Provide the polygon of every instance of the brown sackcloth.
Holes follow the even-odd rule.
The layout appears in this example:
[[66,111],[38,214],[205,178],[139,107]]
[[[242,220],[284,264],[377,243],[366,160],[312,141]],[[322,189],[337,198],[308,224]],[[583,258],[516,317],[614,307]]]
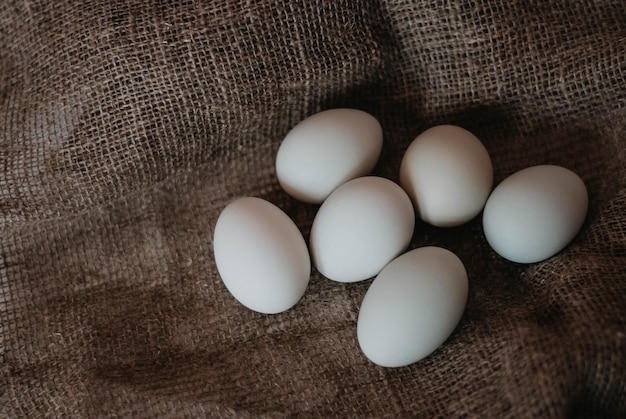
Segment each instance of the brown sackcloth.
[[[235,1],[6,1],[0,7],[0,417],[65,417],[377,417],[599,418],[626,417],[626,6],[625,1]],[[212,232],[221,209],[233,198],[252,195],[271,200],[291,216],[307,239],[317,207],[297,202],[280,189],[274,170],[275,154],[285,134],[299,121],[319,110],[348,106],[368,111],[381,120],[385,136],[383,153],[374,173],[397,181],[401,155],[414,137],[429,126],[448,122],[474,131],[491,153],[497,183],[517,170],[536,164],[558,164],[574,170],[586,182],[590,197],[589,214],[579,235],[561,254],[531,266],[511,263],[494,254],[483,237],[480,217],[459,228],[439,229],[418,222],[411,247],[436,244],[454,251],[467,267],[470,284],[468,306],[458,327],[443,347],[416,365],[394,369],[376,367],[361,354],[355,335],[359,305],[371,281],[337,285],[314,272],[304,298],[292,309],[279,315],[262,315],[244,308],[228,293],[217,274],[212,251]]]

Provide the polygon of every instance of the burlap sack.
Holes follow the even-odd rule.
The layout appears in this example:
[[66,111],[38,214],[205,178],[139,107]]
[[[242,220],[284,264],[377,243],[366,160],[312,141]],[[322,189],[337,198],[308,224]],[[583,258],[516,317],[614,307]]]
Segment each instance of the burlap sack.
[[[423,1],[84,1],[3,1],[0,8],[0,413],[4,417],[492,417],[624,417],[626,364],[626,7],[623,1],[463,2]],[[461,323],[446,344],[422,362],[395,370],[376,367],[361,354],[355,337],[359,304],[370,282],[337,285],[314,272],[306,296],[292,309],[280,315],[263,315],[246,310],[228,294],[216,271],[212,253],[212,231],[221,209],[235,197],[251,195],[267,198],[289,213],[307,238],[316,207],[295,202],[278,187],[273,164],[280,141],[293,125],[315,111],[342,106],[360,108],[378,117],[385,130],[385,146],[375,173],[396,181],[403,151],[417,134],[436,123],[453,123],[471,130],[484,142],[493,159],[496,182],[524,167],[546,163],[563,165],[577,172],[589,186],[590,210],[580,234],[562,253],[544,262],[518,266],[499,257],[485,243],[479,218],[460,228],[438,229],[418,223],[412,247],[430,244],[448,247],[463,260],[470,276],[469,302]]]

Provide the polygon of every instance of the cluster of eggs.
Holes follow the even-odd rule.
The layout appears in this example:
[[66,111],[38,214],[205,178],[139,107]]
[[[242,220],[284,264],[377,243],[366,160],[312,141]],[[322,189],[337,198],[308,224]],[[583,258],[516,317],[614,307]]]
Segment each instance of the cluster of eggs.
[[416,362],[432,353],[447,340],[458,324],[465,309],[468,293],[468,276],[464,264],[454,253],[441,247],[426,246],[407,251],[414,234],[416,215],[425,222],[438,227],[454,227],[468,222],[483,211],[483,229],[486,240],[496,253],[514,262],[531,263],[546,259],[561,251],[577,234],[586,216],[588,200],[585,184],[574,172],[560,166],[544,165],[527,168],[508,177],[493,190],[493,166],[486,148],[472,133],[458,126],[444,125],[432,127],[415,138],[405,152],[400,165],[399,185],[385,178],[369,175],[378,161],[383,141],[383,131],[377,119],[364,111],[343,108],[323,111],[300,122],[284,137],[276,157],[276,172],[279,183],[288,194],[300,201],[320,205],[312,224],[308,246],[296,224],[276,205],[257,197],[239,198],[225,207],[217,220],[214,233],[214,255],[218,271],[227,289],[241,304],[255,311],[269,314],[282,312],[294,306],[305,293],[311,273],[311,260],[319,273],[333,281],[348,283],[374,278],[367,290],[360,307],[357,325],[357,338],[362,351],[373,362],[384,367],[398,367]]

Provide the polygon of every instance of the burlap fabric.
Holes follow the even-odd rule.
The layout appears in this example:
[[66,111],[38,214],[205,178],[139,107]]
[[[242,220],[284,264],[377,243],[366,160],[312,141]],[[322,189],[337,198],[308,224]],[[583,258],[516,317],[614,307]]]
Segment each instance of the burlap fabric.
[[[370,1],[23,1],[4,1],[0,6],[0,412],[3,417],[495,417],[626,417],[626,7],[623,1],[452,2]],[[589,186],[590,210],[580,234],[560,255],[533,265],[517,265],[496,256],[483,239],[480,218],[456,229],[438,229],[418,223],[412,247],[430,244],[448,247],[465,262],[471,284],[465,316],[448,342],[430,357],[412,366],[395,369],[375,367],[361,354],[355,337],[358,308],[369,283],[335,284],[314,272],[306,296],[292,309],[276,316],[247,311],[228,294],[216,271],[212,250],[212,231],[221,209],[235,197],[251,195],[267,198],[289,213],[307,238],[316,207],[296,202],[279,189],[273,162],[281,139],[298,121],[317,111],[342,105],[367,110],[381,120],[385,134],[384,151],[375,173],[397,181],[401,154],[416,135],[433,124],[453,123],[471,130],[483,141],[492,156],[497,183],[516,170],[536,164],[560,164],[577,172]]]

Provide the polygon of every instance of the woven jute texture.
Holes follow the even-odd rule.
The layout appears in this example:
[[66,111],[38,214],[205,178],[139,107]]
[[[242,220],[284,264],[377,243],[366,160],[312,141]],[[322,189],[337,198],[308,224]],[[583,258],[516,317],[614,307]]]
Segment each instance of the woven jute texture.
[[[0,417],[380,417],[607,418],[626,417],[626,4],[622,1],[303,1],[69,1],[17,0],[0,3]],[[401,155],[414,137],[432,125],[452,123],[470,130],[483,141],[493,160],[496,184],[519,169],[538,164],[558,164],[577,172],[589,187],[590,207],[583,229],[565,250],[542,263],[518,265],[497,256],[484,240],[480,216],[460,228],[440,229],[418,222],[411,246],[436,245],[451,249],[465,263],[469,277],[469,299],[463,319],[445,344],[429,357],[411,366],[389,369],[374,366],[361,354],[355,334],[359,307],[370,282],[336,284],[313,271],[306,295],[294,308],[278,315],[263,315],[244,308],[227,292],[216,270],[212,249],[212,232],[221,209],[236,196],[258,196],[274,202],[293,219],[307,239],[317,207],[295,201],[280,189],[274,167],[276,151],[288,130],[314,112],[337,107],[359,108],[377,117],[384,128],[384,149],[374,174],[397,181]]]

